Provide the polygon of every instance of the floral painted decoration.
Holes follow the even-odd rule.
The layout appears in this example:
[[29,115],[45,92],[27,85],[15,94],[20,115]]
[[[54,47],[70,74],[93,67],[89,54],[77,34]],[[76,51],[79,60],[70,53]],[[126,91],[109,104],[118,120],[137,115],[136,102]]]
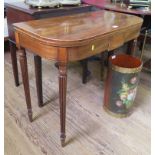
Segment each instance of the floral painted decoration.
[[122,83],[122,85],[121,89],[117,92],[119,96],[119,97],[121,99],[116,101],[116,105],[119,107],[123,106],[123,104],[128,108],[132,105],[136,95],[137,87],[137,77],[135,76],[131,78],[127,84],[124,80],[120,83]]

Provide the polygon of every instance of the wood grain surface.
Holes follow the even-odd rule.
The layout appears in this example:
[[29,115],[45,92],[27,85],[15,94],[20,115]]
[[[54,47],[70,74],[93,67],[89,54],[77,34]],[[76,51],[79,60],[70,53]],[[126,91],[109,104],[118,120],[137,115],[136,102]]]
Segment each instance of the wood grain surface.
[[[68,64],[68,79],[66,125],[67,135],[66,142],[70,145],[67,145],[63,148],[61,148],[59,137],[60,126],[59,125],[59,111],[58,88],[58,72],[53,63],[43,59],[43,92],[44,104],[47,104],[43,108],[39,108],[38,105],[35,83],[35,76],[33,59],[32,55],[27,54],[28,60],[29,75],[31,94],[35,121],[31,124],[27,118],[27,113],[24,96],[23,85],[20,85],[17,89],[14,85],[13,76],[10,57],[9,53],[5,53],[5,155],[26,155],[30,154],[35,155],[125,155],[150,155],[150,80],[150,76],[147,72],[142,72],[139,86],[132,115],[129,117],[121,119],[115,118],[107,114],[102,107],[103,100],[104,82],[100,82],[100,64],[97,62],[90,62],[89,67],[92,73],[91,79],[85,86],[81,82],[81,68],[78,62]],[[21,72],[19,72],[20,76],[21,78]]]
[[23,22],[14,24],[14,27],[17,32],[20,32],[36,39],[44,44],[49,44],[54,46],[65,47],[71,47],[80,45],[85,44],[93,40],[105,37],[106,35],[110,35],[111,33],[114,37],[114,32],[124,31],[126,31],[132,27],[137,27],[137,33],[138,33],[142,24],[143,19],[140,18],[135,16],[112,12],[101,10],[102,11],[98,11],[78,14],[74,15],[51,18],[26,22]]

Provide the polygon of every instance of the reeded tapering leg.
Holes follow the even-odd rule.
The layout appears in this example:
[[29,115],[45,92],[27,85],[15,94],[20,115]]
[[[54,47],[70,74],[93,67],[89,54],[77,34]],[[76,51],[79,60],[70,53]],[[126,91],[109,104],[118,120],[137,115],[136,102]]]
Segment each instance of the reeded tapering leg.
[[32,121],[32,114],[31,99],[30,95],[29,82],[28,73],[27,62],[26,53],[24,49],[21,49],[17,52],[19,52],[19,57],[21,69],[23,83],[25,95],[26,102],[28,111],[28,116],[31,123]]
[[12,66],[14,78],[15,84],[17,86],[19,86],[19,82],[18,69],[17,62],[16,49],[16,45],[10,41],[9,42],[11,56]]
[[135,55],[135,53],[137,45],[137,39],[135,39],[130,41],[129,41],[128,45],[127,54],[134,55]]
[[65,140],[66,136],[65,132],[65,128],[66,112],[66,99],[67,83],[67,67],[66,63],[58,63],[59,67],[58,66],[59,70],[59,94],[60,110],[60,117],[61,133],[60,137],[61,141],[61,145],[64,146],[65,144]]
[[37,92],[38,102],[38,106],[41,107],[43,106],[43,101],[42,86],[42,64],[41,57],[37,55],[34,56],[35,71],[36,85]]

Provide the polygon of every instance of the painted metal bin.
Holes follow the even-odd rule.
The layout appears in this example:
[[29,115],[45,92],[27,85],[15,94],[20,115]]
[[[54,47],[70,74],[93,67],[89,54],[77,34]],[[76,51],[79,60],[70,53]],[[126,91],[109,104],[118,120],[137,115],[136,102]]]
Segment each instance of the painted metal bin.
[[119,54],[121,55],[114,55],[110,57],[109,58],[109,64],[107,77],[105,82],[104,99],[104,108],[106,111],[114,116],[119,117],[125,117],[131,114],[132,110],[131,110],[136,96],[137,88],[139,82],[139,78],[140,72],[142,68],[142,64],[141,60],[135,57],[129,55],[123,54]]

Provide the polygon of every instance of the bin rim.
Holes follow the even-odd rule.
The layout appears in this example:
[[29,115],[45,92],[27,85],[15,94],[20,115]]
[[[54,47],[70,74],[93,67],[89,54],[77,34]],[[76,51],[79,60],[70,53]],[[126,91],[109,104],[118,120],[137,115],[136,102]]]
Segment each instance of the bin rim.
[[[109,61],[111,65],[112,70],[122,73],[136,73],[141,71],[142,70],[143,62],[139,59],[133,56],[125,54],[121,54],[117,55],[113,55],[109,57]],[[132,58],[137,61],[139,61],[140,65],[137,67],[132,68],[126,67],[122,67],[118,65],[112,63],[112,60],[115,60],[113,59],[120,56],[123,56]]]

